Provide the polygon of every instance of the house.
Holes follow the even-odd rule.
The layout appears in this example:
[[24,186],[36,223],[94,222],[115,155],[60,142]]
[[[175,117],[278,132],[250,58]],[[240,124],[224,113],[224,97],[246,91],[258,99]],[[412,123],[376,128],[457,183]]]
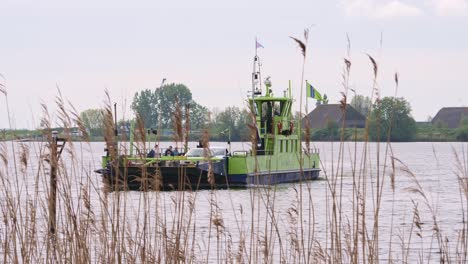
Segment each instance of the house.
[[458,128],[460,125],[464,117],[468,119],[468,107],[445,107],[441,109],[440,109],[436,115],[432,120],[432,125],[442,124],[447,127],[450,128]]
[[[327,126],[330,122],[334,122],[340,127],[342,126],[343,118],[343,112],[340,104],[320,104],[303,119],[303,125],[305,120],[307,117],[311,128],[327,128]],[[366,118],[349,104],[346,107],[346,111],[344,127],[348,128],[365,128]]]

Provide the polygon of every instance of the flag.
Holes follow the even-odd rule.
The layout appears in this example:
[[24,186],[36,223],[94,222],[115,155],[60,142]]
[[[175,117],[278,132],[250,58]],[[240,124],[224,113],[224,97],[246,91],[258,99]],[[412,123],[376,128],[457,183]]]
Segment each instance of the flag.
[[323,101],[321,94],[313,87],[310,83],[306,82],[306,96],[309,97],[316,99],[318,101]]
[[256,40],[255,39],[256,43],[256,48],[263,48],[265,47],[261,44]]

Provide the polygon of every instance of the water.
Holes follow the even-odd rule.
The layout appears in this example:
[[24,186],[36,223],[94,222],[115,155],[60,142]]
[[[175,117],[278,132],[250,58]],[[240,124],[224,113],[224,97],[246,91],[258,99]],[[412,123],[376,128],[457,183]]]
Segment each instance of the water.
[[[314,251],[310,259],[321,260],[317,252],[330,250],[332,246],[331,237],[333,224],[332,203],[333,181],[337,182],[337,198],[340,214],[343,261],[349,262],[347,247],[347,234],[355,228],[353,211],[358,203],[353,195],[353,170],[355,179],[361,174],[366,178],[366,194],[360,193],[366,204],[366,230],[368,239],[372,240],[374,212],[376,207],[377,177],[384,182],[379,213],[379,260],[386,263],[390,258],[395,262],[439,261],[439,246],[434,235],[434,217],[452,260],[457,260],[456,253],[461,229],[466,231],[467,198],[461,189],[459,164],[465,166],[465,178],[467,163],[467,143],[393,143],[389,149],[386,144],[344,143],[342,163],[339,159],[340,143],[318,142],[312,146],[320,149],[322,163],[321,179],[303,184],[284,184],[269,188],[188,192],[129,192],[104,194],[100,177],[91,171],[100,167],[100,157],[103,152],[104,142],[82,143],[75,142],[72,149],[69,144],[62,155],[63,167],[59,176],[59,192],[68,193],[59,197],[58,230],[70,223],[66,216],[70,211],[82,218],[85,211],[83,189],[87,190],[94,219],[114,224],[120,218],[124,231],[121,238],[134,239],[137,243],[141,232],[146,235],[152,247],[168,249],[159,242],[163,237],[168,241],[177,241],[176,237],[180,235],[187,244],[184,253],[187,258],[196,262],[216,262],[240,255],[243,260],[258,262],[268,256],[268,262],[304,262],[304,258],[296,259],[296,248]],[[38,161],[44,153],[44,143],[3,143],[8,149],[8,169],[0,162],[3,190],[10,190],[23,209],[22,221],[26,223],[27,202],[40,201],[36,206],[38,227],[36,231],[39,242],[44,240],[47,223],[47,212],[44,205],[48,189],[48,177],[47,164]],[[93,259],[100,260],[100,239],[111,236],[97,231],[87,234]],[[21,146],[28,151],[28,164],[24,167],[20,161]],[[248,150],[249,143],[234,142],[231,150]],[[2,209],[7,208],[8,191],[3,191],[0,195]],[[415,212],[419,214],[421,228],[415,227]],[[128,247],[129,255],[137,254],[134,244]],[[11,154],[13,146],[17,154],[15,167]],[[223,143],[211,142],[212,146],[228,146]],[[395,184],[393,189],[390,176],[394,173]],[[161,148],[176,144],[162,142]],[[0,230],[8,230],[2,220]],[[115,212],[116,208],[121,209],[119,218]],[[110,228],[97,225],[96,230]],[[406,166],[413,175],[401,169]],[[182,232],[170,234],[171,230],[178,230]],[[395,158],[393,171],[391,157]],[[191,142],[189,146],[194,147],[197,142]],[[377,163],[377,152],[381,156]],[[419,188],[423,193],[414,192]],[[461,161],[457,161],[456,153]]]

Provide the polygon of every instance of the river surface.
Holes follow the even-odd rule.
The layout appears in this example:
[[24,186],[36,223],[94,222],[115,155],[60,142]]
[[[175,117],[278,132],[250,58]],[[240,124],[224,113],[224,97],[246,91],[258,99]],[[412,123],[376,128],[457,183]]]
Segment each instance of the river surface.
[[[189,192],[154,192],[144,193],[132,191],[120,194],[124,202],[115,203],[116,193],[104,194],[100,177],[94,170],[100,168],[100,157],[105,146],[102,142],[83,143],[75,142],[66,147],[62,155],[63,167],[60,172],[59,187],[69,192],[71,202],[59,199],[59,206],[71,203],[77,212],[81,209],[83,187],[88,190],[92,210],[97,219],[108,213],[104,208],[103,197],[109,201],[104,206],[117,207],[126,212],[124,219],[128,226],[128,236],[137,233],[141,219],[148,219],[153,229],[146,231],[149,239],[158,232],[158,221],[164,221],[166,229],[170,229],[178,224],[187,226],[187,241],[193,243],[191,257],[198,262],[216,262],[230,258],[229,254],[238,255],[242,242],[244,246],[242,257],[246,262],[262,259],[262,249],[268,249],[269,262],[304,262],[302,258],[296,259],[293,252],[297,246],[296,238],[305,242],[303,248],[328,251],[332,248],[331,238],[333,222],[332,207],[333,182],[337,183],[336,199],[340,213],[341,244],[345,249],[347,234],[355,227],[353,210],[357,209],[353,186],[360,174],[366,180],[366,191],[360,203],[366,201],[367,238],[372,240],[376,203],[377,181],[384,181],[378,217],[378,257],[381,262],[392,260],[396,262],[439,262],[440,247],[434,234],[434,218],[452,261],[457,259],[461,229],[466,231],[467,207],[467,197],[461,189],[460,179],[467,176],[467,143],[392,143],[390,148],[387,144],[346,142],[342,147],[343,155],[340,155],[340,143],[316,142],[311,146],[320,150],[322,172],[319,180],[301,184],[285,184],[269,188],[249,188],[245,189]],[[44,155],[45,143],[37,142],[19,143],[3,142],[3,146],[9,155],[7,168],[1,164],[0,169],[9,180],[2,183],[21,204],[26,204],[31,198],[46,200],[48,165],[37,161]],[[231,145],[232,151],[249,149],[249,143],[235,142]],[[38,204],[38,222],[44,222],[47,214]],[[28,164],[22,164],[20,156],[26,150]],[[2,201],[1,207],[5,209],[6,191],[0,194]],[[228,146],[222,142],[211,142],[211,146]],[[161,142],[160,147],[164,148],[175,143]],[[415,212],[417,212],[419,227],[415,225]],[[0,221],[0,230],[5,229],[4,221]],[[345,263],[349,261],[349,256],[344,256]],[[195,147],[196,143],[191,141],[190,147]],[[65,209],[61,208],[59,214],[64,214]],[[12,147],[16,155],[13,160]],[[343,248],[344,255],[350,254]],[[178,209],[180,203],[185,205]]]

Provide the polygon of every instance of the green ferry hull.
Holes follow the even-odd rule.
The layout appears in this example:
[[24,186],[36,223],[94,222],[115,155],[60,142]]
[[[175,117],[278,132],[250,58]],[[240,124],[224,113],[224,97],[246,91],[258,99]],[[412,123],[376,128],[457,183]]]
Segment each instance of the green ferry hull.
[[308,169],[310,170],[298,171],[281,171],[261,173],[249,174],[230,175],[228,178],[232,186],[248,186],[252,187],[259,186],[265,186],[286,183],[299,182],[313,180],[317,179],[319,176],[320,169]]
[[109,165],[106,169],[97,171],[103,175],[104,183],[108,185],[112,191],[119,190],[189,190],[239,188],[257,186],[274,185],[284,183],[308,181],[318,179],[320,170],[317,165],[319,161],[318,153],[310,155],[304,155],[302,164],[299,163],[299,157],[291,158],[291,155],[279,156],[230,156],[220,160],[207,161],[189,165],[184,165],[177,161],[165,161],[151,166],[137,165],[130,165],[115,167]]
[[233,185],[244,184],[248,186],[273,185],[283,183],[298,182],[318,179],[320,170],[318,167],[319,161],[319,154],[303,155],[302,162],[298,162],[301,160],[299,155],[292,155],[288,154],[252,156],[233,156],[228,159],[228,175],[229,182]]

